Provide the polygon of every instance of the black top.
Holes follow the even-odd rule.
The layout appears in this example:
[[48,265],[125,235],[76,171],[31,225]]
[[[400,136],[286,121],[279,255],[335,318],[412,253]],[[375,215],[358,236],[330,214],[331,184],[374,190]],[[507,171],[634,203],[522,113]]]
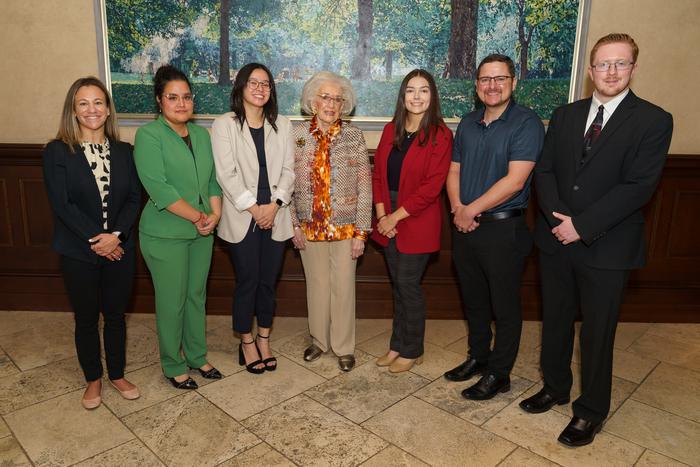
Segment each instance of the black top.
[[400,149],[393,147],[391,152],[387,161],[387,172],[388,186],[390,191],[398,191],[399,189],[400,175],[404,159],[415,137],[415,132],[411,133],[406,133]]
[[258,128],[249,127],[250,132],[255,145],[260,169],[259,172],[257,198],[258,204],[267,204],[271,202],[271,193],[267,171],[266,162],[266,157],[264,143],[264,127]]

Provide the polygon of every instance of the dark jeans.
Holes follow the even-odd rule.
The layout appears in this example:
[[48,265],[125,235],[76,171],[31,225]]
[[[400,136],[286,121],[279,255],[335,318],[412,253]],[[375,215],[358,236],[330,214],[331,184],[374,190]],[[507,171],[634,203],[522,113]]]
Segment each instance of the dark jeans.
[[612,382],[613,348],[619,312],[629,271],[595,269],[585,264],[586,247],[579,243],[575,243],[551,255],[540,252],[540,268],[542,281],[543,319],[541,358],[545,390],[555,397],[569,397],[573,379],[570,367],[574,340],[574,322],[579,307],[582,315],[580,338],[581,356],[581,396],[572,403],[573,414],[594,423],[602,422],[609,414]]
[[[472,233],[461,233],[453,229],[453,260],[457,271],[465,314],[469,327],[468,343],[470,355],[477,360],[486,363],[488,372],[503,377],[508,376],[514,364],[518,351],[522,325],[520,297],[520,288],[525,259],[532,246],[532,239],[523,216],[492,222],[484,222]],[[492,333],[491,320],[495,321],[496,334],[492,351],[491,346]]]
[[391,239],[384,251],[386,260],[393,286],[394,310],[390,349],[397,352],[404,358],[416,358],[422,355],[424,351],[423,344],[425,329],[425,301],[420,282],[425,271],[430,254],[408,254],[400,253],[396,248],[395,240]]
[[93,381],[102,377],[103,371],[100,355],[100,341],[98,324],[101,305],[104,321],[103,337],[108,375],[111,380],[121,379],[124,375],[126,328],[124,314],[130,300],[135,269],[135,252],[132,248],[123,255],[121,261],[101,261],[96,265],[61,255],[61,268],[67,292],[74,312],[75,322],[75,343],[79,361],[87,381]]
[[241,242],[229,244],[229,253],[235,269],[235,276],[236,284],[233,295],[233,306],[232,310],[233,328],[238,333],[250,333],[252,328],[253,316],[257,317],[258,327],[271,328],[275,304],[275,289],[283,258],[285,243],[276,241],[271,238],[272,233],[271,229],[264,230],[259,228],[253,219],[245,238]]

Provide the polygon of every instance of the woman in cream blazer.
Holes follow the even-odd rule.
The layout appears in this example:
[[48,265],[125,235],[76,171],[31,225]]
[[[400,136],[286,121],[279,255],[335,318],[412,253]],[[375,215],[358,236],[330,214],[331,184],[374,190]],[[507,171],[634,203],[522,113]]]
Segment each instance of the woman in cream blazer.
[[[251,63],[244,66],[237,74],[231,94],[231,111],[215,119],[212,128],[212,143],[218,181],[224,192],[222,216],[218,229],[218,236],[229,243],[229,251],[235,271],[236,283],[233,296],[233,329],[240,334],[239,361],[249,372],[258,374],[276,369],[277,362],[271,353],[268,341],[273,317],[276,284],[282,262],[286,240],[293,236],[292,222],[288,206],[294,186],[294,155],[290,120],[278,115],[276,93],[272,74],[263,64]],[[257,337],[251,336],[253,315],[257,318]]]

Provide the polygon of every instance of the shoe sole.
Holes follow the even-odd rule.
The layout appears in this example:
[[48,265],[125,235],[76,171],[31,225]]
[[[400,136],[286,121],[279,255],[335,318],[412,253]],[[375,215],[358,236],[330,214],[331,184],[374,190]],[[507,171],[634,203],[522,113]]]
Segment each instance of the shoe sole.
[[570,402],[570,398],[561,400],[557,401],[548,406],[538,409],[531,409],[527,408],[520,404],[519,403],[519,407],[524,411],[531,414],[537,414],[544,413],[552,409],[556,405],[565,405]]
[[511,389],[510,383],[494,393],[486,395],[474,395],[467,393],[462,393],[462,395],[465,399],[472,400],[489,400],[493,398],[500,393],[504,393],[509,392]]

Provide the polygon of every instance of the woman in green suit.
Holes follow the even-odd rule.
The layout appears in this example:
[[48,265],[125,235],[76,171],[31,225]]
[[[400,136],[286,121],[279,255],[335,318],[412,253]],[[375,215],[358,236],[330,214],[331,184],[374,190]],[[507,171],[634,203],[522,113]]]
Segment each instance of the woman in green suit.
[[189,122],[193,113],[193,96],[188,78],[179,70],[168,64],[159,68],[154,78],[154,95],[161,113],[157,120],[142,127],[136,132],[134,156],[138,174],[150,198],[142,213],[139,226],[141,251],[152,277],[155,292],[157,329],[159,341],[161,364],[164,374],[177,389],[197,389],[197,383],[187,375],[188,367],[198,369],[203,378],[218,379],[223,375],[206,361],[205,317],[206,283],[211,260],[213,239],[212,233],[219,221],[221,210],[221,190],[216,181],[210,138],[208,131]]

